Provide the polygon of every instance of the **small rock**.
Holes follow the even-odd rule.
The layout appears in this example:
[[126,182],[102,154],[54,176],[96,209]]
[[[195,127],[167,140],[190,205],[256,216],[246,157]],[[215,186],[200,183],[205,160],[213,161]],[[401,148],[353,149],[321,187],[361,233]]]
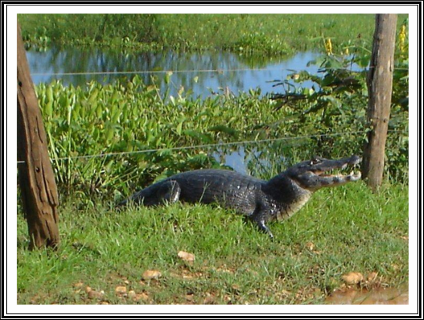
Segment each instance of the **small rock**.
[[195,260],[195,256],[194,254],[182,251],[179,251],[178,253],[178,257],[185,261],[189,262],[193,262]]
[[372,283],[375,282],[376,278],[377,278],[378,274],[377,272],[373,272],[369,273],[369,274],[367,278],[368,282]]
[[363,275],[361,273],[357,272],[350,272],[342,276],[342,280],[347,284],[350,285],[354,285],[359,283],[363,281],[364,279]]
[[215,296],[207,292],[206,295],[206,297],[204,299],[203,304],[214,304],[215,302]]
[[117,295],[121,295],[126,293],[127,291],[126,287],[124,286],[118,286],[115,288],[115,292]]
[[144,280],[159,279],[157,278],[161,277],[161,272],[157,270],[147,270],[143,273],[142,277]]
[[240,286],[237,284],[233,284],[231,287],[235,294],[239,294],[241,290],[240,291]]
[[88,298],[91,299],[101,299],[104,295],[104,291],[98,291],[92,290],[88,292]]
[[148,296],[145,292],[140,293],[136,293],[134,290],[130,290],[128,293],[128,297],[134,301],[144,300],[144,301],[148,300],[149,297]]
[[314,243],[310,242],[307,242],[305,245],[305,246],[308,250],[312,251],[316,248],[315,247]]
[[147,301],[149,298],[148,294],[144,292],[136,294],[135,298],[133,298],[137,301],[140,300]]

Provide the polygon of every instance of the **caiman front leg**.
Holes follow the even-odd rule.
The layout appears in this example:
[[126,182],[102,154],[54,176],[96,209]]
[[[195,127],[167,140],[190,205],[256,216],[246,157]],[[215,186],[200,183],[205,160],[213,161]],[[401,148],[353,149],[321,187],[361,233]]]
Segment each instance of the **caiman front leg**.
[[249,217],[256,225],[262,232],[267,233],[272,240],[275,238],[269,228],[265,225],[266,219],[264,218],[268,216],[267,210],[263,208],[262,207],[261,205],[257,205],[257,206],[253,214]]

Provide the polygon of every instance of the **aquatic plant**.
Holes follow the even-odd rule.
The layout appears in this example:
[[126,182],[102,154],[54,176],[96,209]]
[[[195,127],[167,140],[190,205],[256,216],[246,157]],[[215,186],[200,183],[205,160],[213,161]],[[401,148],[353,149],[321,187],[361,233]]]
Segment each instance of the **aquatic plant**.
[[[317,154],[330,157],[359,152],[366,138],[365,115],[366,105],[361,74],[344,73],[336,69],[328,69],[323,79],[304,72],[300,73],[297,81],[311,79],[320,85],[320,90],[302,89],[300,100],[289,100],[282,104],[256,90],[236,96],[220,94],[202,100],[181,92],[176,96],[163,95],[155,84],[146,86],[137,75],[130,80],[120,80],[105,86],[93,81],[82,87],[64,86],[60,81],[37,85],[37,92],[49,141],[49,150],[59,187],[64,191],[87,196],[111,194],[118,198],[141,186],[180,171],[225,165],[216,161],[211,153],[219,147],[210,148],[208,144],[223,144],[221,150],[236,150],[241,146],[260,150],[254,163],[259,163],[264,160],[278,165],[280,170],[293,161]],[[407,152],[406,111],[401,109],[392,116],[397,116],[399,121],[390,127],[395,130],[389,138],[390,152],[395,156],[390,159],[388,169],[394,178],[401,178],[407,168],[405,156]],[[270,139],[268,143],[227,145],[233,142],[263,140]],[[255,173],[267,175],[267,169],[261,171],[253,165],[248,167]],[[334,81],[341,81],[342,85],[334,86]]]

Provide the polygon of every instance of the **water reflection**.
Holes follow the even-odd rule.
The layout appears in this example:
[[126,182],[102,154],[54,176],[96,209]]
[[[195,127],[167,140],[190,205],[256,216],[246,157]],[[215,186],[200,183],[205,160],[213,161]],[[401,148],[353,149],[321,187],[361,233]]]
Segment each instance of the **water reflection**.
[[34,83],[37,84],[41,82],[48,83],[54,80],[61,79],[65,85],[84,86],[88,81],[95,80],[102,83],[109,83],[118,78],[130,78],[138,72],[147,85],[151,83],[151,78],[154,74],[163,91],[166,86],[164,81],[165,71],[172,70],[170,89],[170,94],[175,96],[182,86],[185,92],[191,91],[195,97],[207,97],[213,92],[220,92],[224,88],[237,95],[239,91],[259,88],[264,92],[280,91],[272,87],[272,83],[266,82],[277,79],[283,79],[294,70],[306,70],[313,74],[319,69],[315,66],[307,67],[307,63],[317,57],[320,53],[308,52],[302,52],[287,58],[252,57],[239,56],[233,53],[225,52],[190,53],[178,53],[170,51],[155,53],[118,51],[107,48],[83,48],[69,47],[65,48],[53,47],[44,52],[28,51],[27,55]]
[[308,159],[314,155],[317,151],[313,142],[309,139],[296,139],[294,140],[282,140],[257,144],[250,144],[231,146],[223,146],[211,151],[210,155],[218,162],[233,169],[237,172],[267,179],[271,178],[276,174],[285,170],[296,161]]

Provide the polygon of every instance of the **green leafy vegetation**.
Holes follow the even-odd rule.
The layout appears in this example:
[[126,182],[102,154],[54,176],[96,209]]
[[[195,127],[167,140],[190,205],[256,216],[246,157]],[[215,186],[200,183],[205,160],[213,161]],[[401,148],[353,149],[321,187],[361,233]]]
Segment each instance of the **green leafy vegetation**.
[[[279,81],[275,86],[281,86],[283,93],[276,95],[262,95],[259,89],[235,96],[223,93],[202,100],[182,91],[175,96],[169,95],[169,89],[162,93],[155,84],[146,86],[137,75],[130,80],[120,80],[104,86],[92,80],[86,87],[66,87],[60,82],[37,85],[37,93],[45,122],[46,131],[50,140],[49,151],[53,161],[57,180],[62,192],[86,199],[93,207],[97,196],[118,199],[147,184],[178,172],[201,168],[222,166],[212,156],[212,152],[218,148],[191,148],[196,145],[225,144],[242,141],[273,140],[266,144],[242,144],[247,154],[257,154],[248,165],[251,174],[269,177],[270,163],[280,170],[293,163],[317,154],[331,158],[361,153],[369,128],[366,120],[367,94],[364,72],[350,72],[346,64],[355,62],[350,58],[325,55],[322,60],[313,62],[320,64],[322,76],[302,72],[288,76],[297,82],[312,81],[313,87],[293,89],[288,80]],[[394,97],[387,144],[386,175],[393,181],[406,182],[408,175],[408,109],[403,102],[407,99],[407,71],[400,69],[394,83]],[[220,146],[221,152],[236,151],[240,145]],[[172,85],[172,74],[166,74],[168,86]]]

